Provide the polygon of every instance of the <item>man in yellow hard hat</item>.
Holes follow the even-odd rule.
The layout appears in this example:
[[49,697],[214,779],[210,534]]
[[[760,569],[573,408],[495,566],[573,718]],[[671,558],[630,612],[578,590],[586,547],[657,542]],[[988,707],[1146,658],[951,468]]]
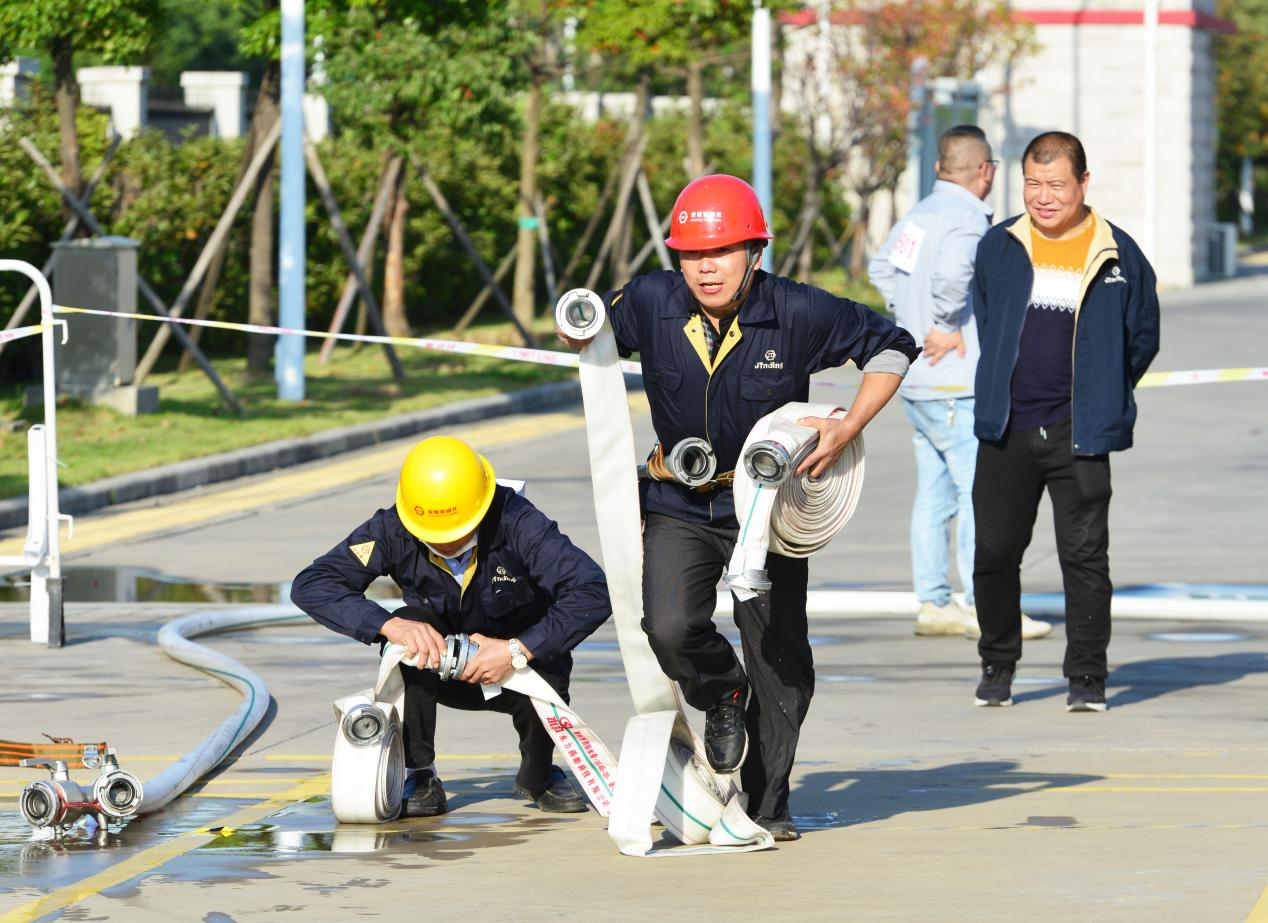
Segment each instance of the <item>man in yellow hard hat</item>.
[[[567,702],[573,649],[607,619],[611,611],[606,581],[598,565],[559,531],[557,525],[512,488],[497,484],[490,462],[457,438],[431,436],[411,449],[402,467],[394,505],[380,510],[294,579],[291,600],[321,624],[366,644],[387,641],[403,645],[420,665],[440,665],[445,634],[467,633],[479,647],[459,679],[443,681],[433,672],[402,666],[406,690],[403,731],[406,759],[414,784],[402,816],[433,816],[448,811],[447,797],[434,769],[437,704],[465,710],[490,710],[510,714],[520,738],[521,762],[514,793],[553,813],[587,811],[587,801],[551,761],[554,745],[527,696],[507,690],[486,699],[480,685],[501,683],[515,670],[530,664]],[[364,595],[371,582],[388,574],[401,589],[405,605],[392,614]]]

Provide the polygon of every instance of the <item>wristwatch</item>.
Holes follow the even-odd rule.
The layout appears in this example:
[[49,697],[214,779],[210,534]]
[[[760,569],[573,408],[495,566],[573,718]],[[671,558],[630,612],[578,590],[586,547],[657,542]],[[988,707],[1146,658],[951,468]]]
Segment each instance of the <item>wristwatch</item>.
[[511,655],[511,664],[514,669],[518,670],[527,666],[528,660],[523,648],[518,640],[513,638],[508,641],[508,648]]

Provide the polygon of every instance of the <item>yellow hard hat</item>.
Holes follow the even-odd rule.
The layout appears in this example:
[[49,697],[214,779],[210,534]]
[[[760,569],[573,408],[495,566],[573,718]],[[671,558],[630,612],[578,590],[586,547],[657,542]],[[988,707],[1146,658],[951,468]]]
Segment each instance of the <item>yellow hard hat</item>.
[[489,462],[465,443],[454,437],[429,437],[420,442],[408,453],[402,467],[396,495],[396,508],[403,525],[417,538],[430,543],[448,543],[463,538],[477,527],[491,504],[496,486],[494,470]]

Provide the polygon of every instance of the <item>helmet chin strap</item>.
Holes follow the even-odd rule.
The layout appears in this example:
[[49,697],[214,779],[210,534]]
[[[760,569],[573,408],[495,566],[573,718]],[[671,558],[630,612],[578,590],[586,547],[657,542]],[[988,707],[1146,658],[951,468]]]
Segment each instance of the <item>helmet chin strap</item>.
[[741,304],[745,297],[752,280],[752,275],[760,258],[763,248],[762,244],[755,240],[747,240],[745,244],[747,257],[745,273],[735,295],[725,306],[728,310]]

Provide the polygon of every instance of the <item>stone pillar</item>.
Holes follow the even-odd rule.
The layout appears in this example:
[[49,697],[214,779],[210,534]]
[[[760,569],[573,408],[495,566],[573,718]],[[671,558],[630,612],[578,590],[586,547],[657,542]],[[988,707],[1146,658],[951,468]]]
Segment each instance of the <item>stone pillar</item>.
[[246,72],[228,71],[185,71],[180,76],[180,84],[183,89],[185,105],[194,108],[210,108],[213,112],[213,135],[222,138],[239,138],[245,133],[246,93],[247,77]]
[[20,57],[8,63],[0,64],[0,108],[10,108],[26,100],[29,83],[37,77],[39,70],[39,63],[37,59]]
[[[135,385],[138,329],[134,319],[72,314],[67,316],[69,337],[65,346],[58,343],[56,363],[57,391],[93,404],[103,404],[129,415],[158,411],[158,388]],[[136,312],[138,242],[124,237],[107,237],[69,241],[54,246],[53,296],[57,304],[132,313]]]
[[147,122],[149,68],[136,66],[103,66],[78,69],[77,75],[81,91],[81,99],[85,104],[108,108],[111,114],[111,132],[126,139],[133,138]]

